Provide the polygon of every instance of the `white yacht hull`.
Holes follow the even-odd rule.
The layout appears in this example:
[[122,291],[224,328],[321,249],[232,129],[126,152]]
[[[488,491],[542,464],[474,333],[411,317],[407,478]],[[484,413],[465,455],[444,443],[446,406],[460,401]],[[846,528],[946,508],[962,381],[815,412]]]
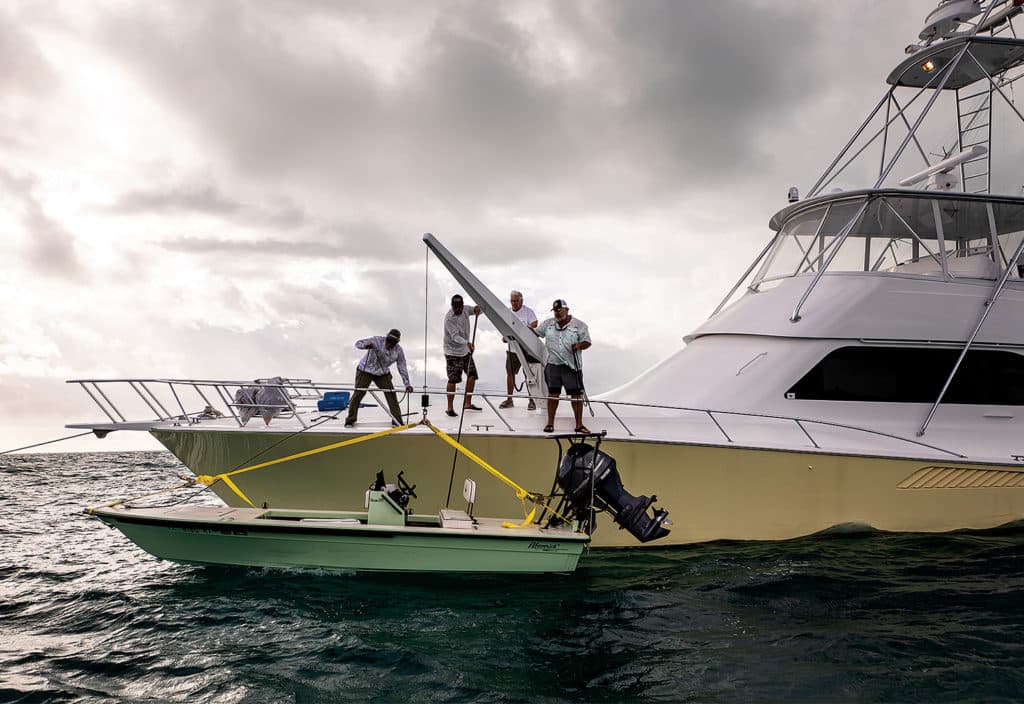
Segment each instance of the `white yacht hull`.
[[[617,461],[624,485],[633,494],[656,495],[675,523],[669,536],[649,545],[654,546],[722,540],[778,540],[805,536],[838,527],[870,528],[887,531],[938,532],[993,528],[1024,519],[1024,467],[929,457],[892,456],[639,440],[607,439],[600,447]],[[415,511],[427,513],[445,505],[454,453],[426,431],[412,431],[236,475],[232,479],[257,506],[350,509],[380,469],[391,475],[403,469],[408,480],[418,485]],[[333,443],[353,436],[339,433],[304,433],[280,442],[288,433],[192,430],[153,430],[157,439],[197,473],[214,474]],[[547,436],[464,434],[463,443],[532,491],[549,492],[558,456],[556,444]],[[475,511],[490,515],[515,515],[520,505],[514,495],[462,457],[455,464],[451,505],[459,507],[463,477],[476,478],[480,487]],[[593,538],[595,546],[637,546],[631,536],[603,520]],[[221,481],[213,489],[229,505],[241,507],[245,503]],[[259,451],[281,442],[264,455]]]

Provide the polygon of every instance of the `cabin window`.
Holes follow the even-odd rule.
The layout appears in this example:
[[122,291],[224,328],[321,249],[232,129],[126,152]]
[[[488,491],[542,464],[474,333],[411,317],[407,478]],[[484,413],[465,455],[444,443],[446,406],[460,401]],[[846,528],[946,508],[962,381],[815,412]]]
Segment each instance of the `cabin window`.
[[[1024,201],[990,202],[979,199],[890,193],[886,195],[853,197],[825,202],[794,213],[782,226],[776,244],[766,256],[751,285],[752,290],[761,290],[790,277],[817,273],[825,265],[830,272],[856,272],[887,273],[955,279],[998,279],[1024,235]],[[1016,267],[1011,273],[1011,280],[1020,278]]]
[[[934,403],[961,351],[954,349],[937,349],[851,346],[835,349],[787,391],[786,398],[875,402]],[[1024,355],[1002,350],[970,350],[966,356],[944,397],[943,403],[986,405],[1024,405]]]

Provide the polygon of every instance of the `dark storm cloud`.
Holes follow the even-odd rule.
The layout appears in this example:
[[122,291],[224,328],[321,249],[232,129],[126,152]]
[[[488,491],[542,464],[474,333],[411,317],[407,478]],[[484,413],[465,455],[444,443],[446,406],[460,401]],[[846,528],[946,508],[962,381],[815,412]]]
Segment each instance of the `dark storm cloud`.
[[[765,157],[756,137],[783,111],[798,109],[812,63],[804,60],[815,40],[808,7],[733,3],[621,2],[549,5],[557,36],[537,36],[511,18],[508,5],[497,3],[444,3],[423,43],[409,51],[397,75],[387,82],[373,72],[372,57],[353,58],[338,51],[302,52],[280,26],[277,6],[225,3],[198,6],[187,19],[136,5],[107,17],[103,33],[110,48],[130,70],[139,72],[164,104],[190,119],[238,171],[267,180],[292,179],[335,189],[340,202],[359,202],[369,195],[408,210],[434,201],[471,210],[492,203],[535,210],[598,210],[667,199],[690,187],[707,188],[746,177],[750,158]],[[581,55],[577,72],[542,57],[556,54],[564,43]],[[350,7],[331,10],[318,3],[311,7],[339,22],[357,22]],[[289,5],[292,20],[308,15],[311,5]],[[803,43],[780,41],[785,36],[804,36]]]
[[27,248],[28,262],[33,271],[43,275],[81,281],[86,276],[74,251],[74,236],[56,220],[47,215],[33,193],[34,181],[31,177],[17,177],[0,168],[0,196],[5,196],[21,214],[21,219],[27,234]]

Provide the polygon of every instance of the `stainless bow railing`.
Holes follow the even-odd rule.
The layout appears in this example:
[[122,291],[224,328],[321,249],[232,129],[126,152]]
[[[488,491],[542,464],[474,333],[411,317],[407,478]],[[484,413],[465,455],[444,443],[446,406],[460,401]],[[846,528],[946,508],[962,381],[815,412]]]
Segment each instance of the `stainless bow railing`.
[[[358,390],[352,386],[287,379],[275,384],[266,380],[242,381],[168,379],[75,379],[67,382],[81,386],[111,422],[72,425],[71,427],[94,427],[106,431],[164,422],[185,422],[192,424],[215,418],[230,417],[240,426],[246,425],[241,410],[253,404],[234,402],[238,388],[256,387],[280,390],[281,404],[259,404],[257,415],[269,410],[268,425],[274,418],[293,417],[303,429],[319,423],[332,412],[317,410],[317,403],[326,392]],[[591,415],[595,415],[594,407],[605,410],[609,420],[614,419],[629,438],[639,438],[637,426],[654,418],[649,413],[685,413],[707,418],[718,436],[728,444],[736,444],[737,440],[722,423],[725,418],[752,420],[756,423],[792,423],[814,449],[825,449],[811,429],[837,429],[890,440],[960,458],[967,455],[921,441],[874,429],[817,419],[757,413],[615,401],[602,399],[588,399]],[[129,420],[113,399],[115,388],[122,392],[126,390],[154,414],[154,418]],[[505,393],[476,390],[473,395],[482,399],[510,433],[517,430],[510,418],[492,399],[505,399]],[[365,389],[386,415],[387,404],[381,399],[382,389]],[[428,388],[420,392],[442,403],[447,390]],[[412,395],[396,389],[400,405],[405,404],[409,416]],[[492,425],[479,422],[470,422],[468,427],[489,432]],[[220,413],[211,398],[218,399],[227,410],[227,414]],[[187,406],[191,402],[204,405],[202,409]],[[528,395],[513,395],[526,403]],[[474,417],[473,421],[485,420],[487,415]],[[163,396],[156,392],[165,389]],[[649,415],[637,416],[637,412]]]

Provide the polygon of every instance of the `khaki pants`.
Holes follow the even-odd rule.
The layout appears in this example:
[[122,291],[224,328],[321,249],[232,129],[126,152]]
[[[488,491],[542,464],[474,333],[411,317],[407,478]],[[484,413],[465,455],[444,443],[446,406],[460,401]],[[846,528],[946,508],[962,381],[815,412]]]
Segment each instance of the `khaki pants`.
[[371,382],[381,389],[385,390],[385,396],[391,415],[398,424],[404,424],[403,416],[395,393],[391,374],[374,375],[357,368],[355,378],[355,386],[357,390],[353,392],[349,403],[348,414],[345,423],[355,423],[357,419],[360,403],[366,393],[365,389],[369,388]]

